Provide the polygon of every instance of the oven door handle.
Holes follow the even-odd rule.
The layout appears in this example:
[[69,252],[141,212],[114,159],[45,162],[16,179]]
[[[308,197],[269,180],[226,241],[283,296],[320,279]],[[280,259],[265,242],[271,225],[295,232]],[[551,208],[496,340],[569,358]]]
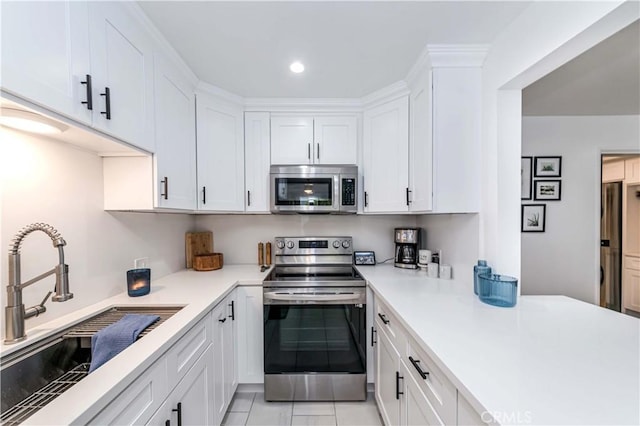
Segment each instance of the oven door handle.
[[352,302],[361,298],[361,295],[356,293],[342,294],[296,294],[276,292],[268,292],[263,295],[265,299],[276,301],[296,301],[315,302],[319,303],[326,302]]

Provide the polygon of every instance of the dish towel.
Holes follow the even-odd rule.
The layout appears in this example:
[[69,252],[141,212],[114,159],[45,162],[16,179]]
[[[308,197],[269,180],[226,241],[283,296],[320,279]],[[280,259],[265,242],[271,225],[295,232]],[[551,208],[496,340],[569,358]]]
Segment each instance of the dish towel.
[[89,373],[95,370],[132,344],[143,330],[161,318],[155,315],[126,314],[118,321],[102,329],[92,336],[91,343],[91,361]]

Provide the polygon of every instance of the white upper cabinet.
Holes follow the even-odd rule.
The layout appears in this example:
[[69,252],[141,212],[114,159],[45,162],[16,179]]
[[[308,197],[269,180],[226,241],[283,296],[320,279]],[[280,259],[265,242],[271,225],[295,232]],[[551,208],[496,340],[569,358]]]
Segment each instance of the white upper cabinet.
[[357,120],[355,116],[328,116],[314,118],[314,136],[315,140],[313,164],[356,164],[357,160]]
[[94,104],[94,127],[114,136],[151,152],[154,152],[153,121],[153,42],[140,23],[136,21],[125,5],[112,2],[89,2],[90,21],[91,60],[93,76]]
[[196,206],[196,151],[195,128],[195,98],[193,88],[189,82],[177,71],[176,67],[159,54],[155,54],[155,130],[156,138],[155,171],[156,207],[194,210]]
[[245,198],[244,193],[244,161],[243,112],[241,107],[225,102],[205,93],[198,93],[197,98],[197,155],[198,209],[210,211],[233,211],[240,212],[244,211]]
[[407,96],[397,99],[364,111],[363,124],[364,192],[365,190],[364,207],[364,212],[402,212],[408,210],[410,193],[408,183],[409,145],[408,126],[409,120],[409,101]]
[[313,117],[279,117],[271,117],[271,164],[313,164],[313,147],[314,143],[313,130]]
[[355,115],[315,116],[278,116],[271,117],[271,164],[357,164],[357,120]]
[[439,67],[433,69],[433,159],[434,194],[433,211],[440,213],[455,213],[478,212],[480,205],[481,123],[481,67],[473,67],[456,68],[450,67]]
[[1,36],[2,42],[1,80],[2,88],[13,94],[86,124],[91,124],[92,115],[86,103],[91,93],[86,83],[86,76],[92,74],[89,62],[88,13],[86,2],[61,1],[57,2],[2,2]]
[[270,114],[267,112],[246,112],[244,116],[245,160],[245,179],[246,193],[245,210],[252,213],[269,212],[269,178],[270,156]]
[[409,211],[416,212],[426,212],[432,210],[432,166],[433,162],[432,151],[432,109],[431,82],[430,73],[423,73],[417,80],[411,90],[410,99],[410,129],[409,152],[409,178],[410,198]]
[[13,95],[94,128],[132,145],[150,152],[154,152],[153,117],[153,40],[143,26],[134,16],[129,4],[116,2],[95,2],[59,1],[53,2],[7,2],[2,4],[2,88]]

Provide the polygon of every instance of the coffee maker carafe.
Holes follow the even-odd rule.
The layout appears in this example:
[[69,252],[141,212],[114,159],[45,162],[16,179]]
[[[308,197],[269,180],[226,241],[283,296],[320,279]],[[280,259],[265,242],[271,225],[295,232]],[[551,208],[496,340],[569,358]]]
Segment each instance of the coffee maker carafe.
[[420,228],[395,228],[395,253],[394,266],[401,268],[416,269],[418,260],[418,251],[420,247]]

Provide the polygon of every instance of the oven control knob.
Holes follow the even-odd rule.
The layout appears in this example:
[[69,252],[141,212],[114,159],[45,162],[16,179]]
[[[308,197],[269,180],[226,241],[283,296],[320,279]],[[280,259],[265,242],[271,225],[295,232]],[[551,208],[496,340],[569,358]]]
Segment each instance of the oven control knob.
[[277,248],[279,249],[283,249],[285,246],[285,244],[283,240],[277,240],[276,243]]
[[342,242],[342,247],[346,249],[350,247],[350,242],[347,240],[346,240]]
[[332,245],[333,245],[333,247],[337,249],[338,248],[340,247],[340,242],[339,240],[335,240]]
[[287,241],[286,246],[288,247],[286,248],[293,249],[294,247],[294,242],[292,241]]

